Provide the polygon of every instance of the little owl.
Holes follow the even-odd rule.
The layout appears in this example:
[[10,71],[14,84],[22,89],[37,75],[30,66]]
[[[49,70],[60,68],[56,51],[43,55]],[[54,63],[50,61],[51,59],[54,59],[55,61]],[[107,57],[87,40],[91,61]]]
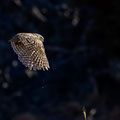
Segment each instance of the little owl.
[[49,67],[49,63],[46,55],[44,45],[43,46],[44,39],[40,34],[32,33],[19,33],[13,37],[10,41],[13,48],[13,49],[18,56],[18,58],[20,61],[21,62],[27,67],[31,70],[33,69],[34,70],[47,70],[51,67]]

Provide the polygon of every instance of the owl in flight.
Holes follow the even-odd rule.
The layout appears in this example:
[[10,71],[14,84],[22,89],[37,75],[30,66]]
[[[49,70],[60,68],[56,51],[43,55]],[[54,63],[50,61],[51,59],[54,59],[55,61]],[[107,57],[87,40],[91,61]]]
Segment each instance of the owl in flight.
[[14,51],[18,56],[18,58],[20,61],[21,62],[27,67],[31,70],[48,70],[50,68],[49,64],[45,51],[44,44],[43,46],[44,39],[40,34],[32,33],[19,33],[14,36],[13,37],[10,41]]

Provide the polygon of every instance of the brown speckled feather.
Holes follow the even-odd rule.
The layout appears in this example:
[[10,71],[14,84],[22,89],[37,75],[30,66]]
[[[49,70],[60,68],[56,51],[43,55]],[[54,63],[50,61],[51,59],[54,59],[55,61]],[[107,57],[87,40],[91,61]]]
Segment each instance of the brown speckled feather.
[[27,67],[31,70],[33,69],[34,70],[47,70],[51,67],[49,67],[49,63],[45,53],[45,49],[43,43],[44,39],[41,35],[33,33],[19,33],[13,37],[10,41],[13,48],[13,49],[18,56],[18,58],[20,61],[21,62]]

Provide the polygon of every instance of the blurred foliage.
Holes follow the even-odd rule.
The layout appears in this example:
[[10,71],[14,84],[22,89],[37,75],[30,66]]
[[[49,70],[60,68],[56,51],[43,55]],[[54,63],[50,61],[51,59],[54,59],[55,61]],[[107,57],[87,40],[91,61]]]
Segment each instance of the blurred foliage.
[[[119,52],[120,40],[119,30],[120,26],[120,14],[119,2],[118,0],[110,1],[105,1],[101,0],[95,2],[87,0],[0,0],[0,120],[47,120],[45,119],[54,120],[65,120],[80,120],[84,119],[82,111],[83,105],[86,108],[88,120],[119,120],[120,116],[120,99],[119,95],[120,87],[120,56]],[[47,72],[39,71],[36,72],[30,71],[21,64],[17,59],[17,55],[14,53],[8,40],[14,35],[20,32],[34,32],[39,33],[44,36],[45,40],[44,44],[45,44],[47,55],[50,62],[51,69]]]

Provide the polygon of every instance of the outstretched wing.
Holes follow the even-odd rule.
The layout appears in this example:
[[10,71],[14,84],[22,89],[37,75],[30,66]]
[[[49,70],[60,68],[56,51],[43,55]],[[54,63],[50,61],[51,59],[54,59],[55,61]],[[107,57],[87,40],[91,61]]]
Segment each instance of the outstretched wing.
[[18,56],[18,59],[27,67],[31,70],[33,69],[34,70],[48,70],[50,68],[49,65],[48,59],[47,59],[43,43],[38,41],[39,40],[37,40],[30,38],[29,39],[25,38],[25,39],[23,38],[22,40],[12,41],[11,40],[11,44],[13,48],[13,49]]

